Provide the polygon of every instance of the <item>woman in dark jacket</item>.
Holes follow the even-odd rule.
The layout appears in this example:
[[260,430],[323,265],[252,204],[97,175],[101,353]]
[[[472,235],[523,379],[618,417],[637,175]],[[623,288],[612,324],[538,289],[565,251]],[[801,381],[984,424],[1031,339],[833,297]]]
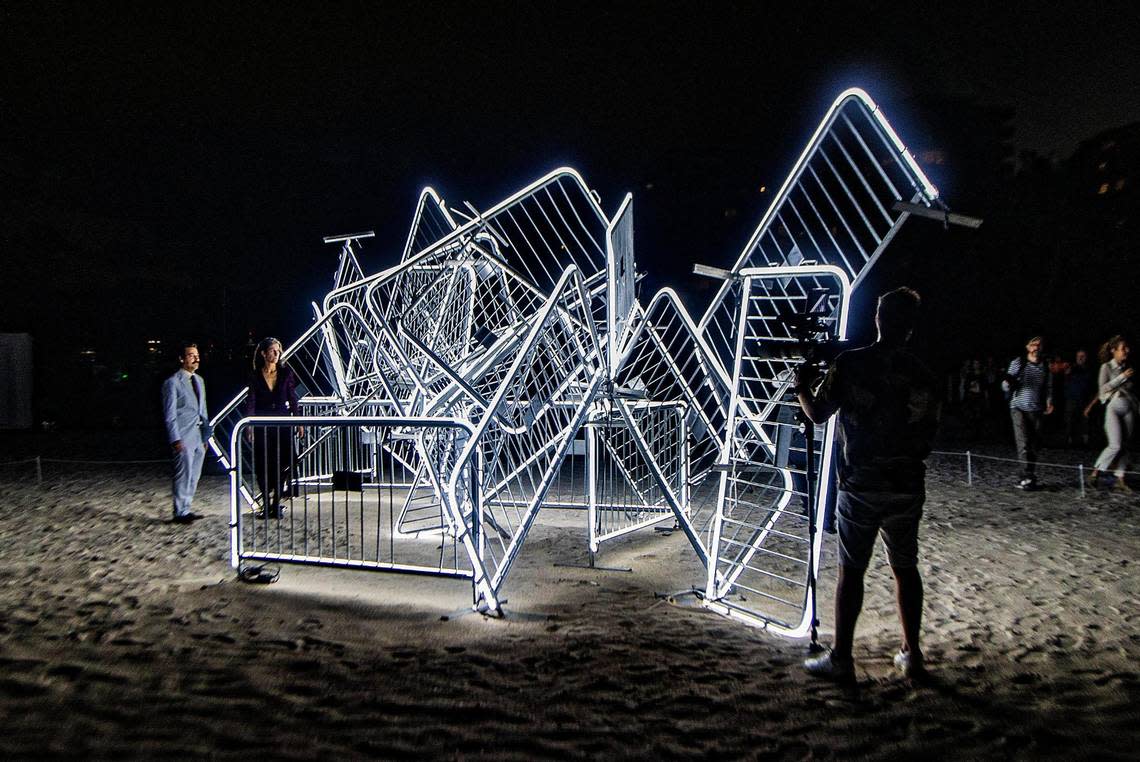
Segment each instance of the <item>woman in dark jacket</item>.
[[[281,360],[282,346],[277,339],[270,337],[259,342],[253,357],[253,370],[248,383],[249,391],[245,405],[245,416],[294,416],[299,414],[296,373]],[[292,427],[253,425],[254,468],[261,493],[262,508],[267,517],[280,518],[284,510],[281,504],[288,489],[288,476],[293,464]],[[298,428],[298,434],[303,436],[303,430]]]

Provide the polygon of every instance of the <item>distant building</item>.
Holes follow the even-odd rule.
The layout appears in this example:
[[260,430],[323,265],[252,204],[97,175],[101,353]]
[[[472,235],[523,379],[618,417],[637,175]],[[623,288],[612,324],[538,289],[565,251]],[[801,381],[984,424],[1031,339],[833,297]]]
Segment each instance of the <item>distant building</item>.
[[1140,181],[1140,121],[1102,132],[1082,142],[1070,160],[1070,172],[1072,187],[1078,201],[1086,203],[1115,227],[1133,227],[1140,223],[1140,196],[1137,192],[1137,185]]
[[0,333],[0,429],[30,429],[33,424],[33,346],[32,337],[28,334]]

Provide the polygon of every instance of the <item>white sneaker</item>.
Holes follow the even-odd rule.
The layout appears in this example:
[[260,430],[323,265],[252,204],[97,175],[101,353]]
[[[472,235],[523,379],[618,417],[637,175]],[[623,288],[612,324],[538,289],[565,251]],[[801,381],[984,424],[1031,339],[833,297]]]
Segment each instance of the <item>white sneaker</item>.
[[905,652],[900,650],[895,656],[893,661],[896,668],[906,677],[912,679],[926,675],[923,656],[919,653]]
[[833,651],[829,649],[826,653],[818,657],[808,659],[803,662],[803,668],[809,675],[838,682],[853,682],[855,678],[855,673],[853,660],[840,660],[835,657]]

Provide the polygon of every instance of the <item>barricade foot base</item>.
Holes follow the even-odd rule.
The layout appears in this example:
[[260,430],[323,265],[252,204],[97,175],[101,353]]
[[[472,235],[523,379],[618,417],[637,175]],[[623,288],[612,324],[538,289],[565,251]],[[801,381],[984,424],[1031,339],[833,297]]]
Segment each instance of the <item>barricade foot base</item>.
[[566,563],[559,562],[552,564],[556,567],[571,568],[575,568],[598,571],[607,571],[614,572],[633,573],[632,567],[619,567],[603,566],[592,564]]

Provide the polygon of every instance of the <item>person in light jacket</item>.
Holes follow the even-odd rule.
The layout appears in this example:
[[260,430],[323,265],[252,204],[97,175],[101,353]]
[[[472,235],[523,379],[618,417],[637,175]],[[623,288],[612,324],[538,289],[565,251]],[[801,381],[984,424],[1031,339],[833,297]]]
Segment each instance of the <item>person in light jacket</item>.
[[201,359],[196,344],[187,342],[179,349],[180,368],[162,384],[162,396],[164,422],[173,457],[173,522],[180,524],[188,524],[201,517],[190,510],[203,465],[207,440],[211,435],[206,405],[205,382],[196,374]]
[[1102,472],[1113,470],[1116,477],[1114,489],[1129,493],[1133,492],[1125,481],[1125,472],[1129,464],[1129,444],[1133,432],[1137,406],[1136,392],[1133,381],[1134,370],[1128,364],[1130,348],[1126,340],[1120,335],[1115,335],[1102,345],[1099,354],[1101,362],[1098,381],[1098,398],[1105,408],[1104,427],[1108,443],[1097,459],[1088,479],[1094,486]]

